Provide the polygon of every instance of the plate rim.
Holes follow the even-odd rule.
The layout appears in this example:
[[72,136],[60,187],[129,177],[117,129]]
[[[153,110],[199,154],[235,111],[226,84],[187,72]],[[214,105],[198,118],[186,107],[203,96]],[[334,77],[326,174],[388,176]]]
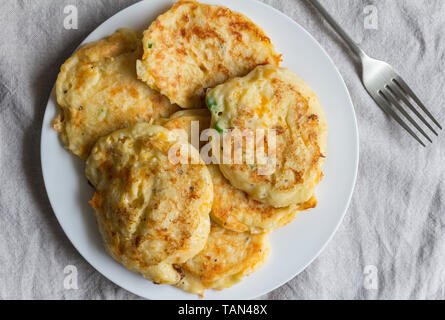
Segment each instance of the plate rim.
[[[312,41],[328,60],[334,69],[346,94],[353,121],[354,145],[355,150],[354,155],[353,179],[347,200],[342,211],[343,211],[335,226],[327,239],[312,258],[304,266],[297,270],[284,281],[279,282],[273,287],[244,299],[254,299],[265,294],[269,293],[287,283],[304,271],[316,259],[317,259],[326,247],[331,241],[343,221],[351,202],[357,181],[359,165],[359,153],[360,149],[358,124],[354,104],[352,100],[351,95],[342,75],[331,57],[315,37],[301,25],[283,12],[266,3],[256,0],[243,0],[266,8],[273,11],[281,17],[294,25],[309,37]],[[42,120],[42,126],[40,134],[40,160],[45,189],[52,210],[59,224],[67,238],[83,259],[105,278],[117,286],[122,288],[131,293],[146,299],[157,299],[155,298],[148,298],[137,293],[125,284],[118,283],[107,275],[97,266],[95,262],[85,257],[83,252],[78,247],[64,227],[59,216],[54,209],[53,200],[48,192],[47,179],[45,172],[43,160],[44,149],[44,133],[48,108],[51,100],[55,94],[55,81],[45,107],[45,111]],[[70,55],[77,51],[94,32],[104,24],[126,10],[145,2],[150,2],[150,0],[141,0],[120,10],[96,26],[80,43]],[[217,3],[224,6],[223,0],[197,0],[204,3]],[[69,152],[65,148],[61,145],[65,152]],[[58,107],[56,99],[56,107]],[[210,300],[206,297],[205,300]]]

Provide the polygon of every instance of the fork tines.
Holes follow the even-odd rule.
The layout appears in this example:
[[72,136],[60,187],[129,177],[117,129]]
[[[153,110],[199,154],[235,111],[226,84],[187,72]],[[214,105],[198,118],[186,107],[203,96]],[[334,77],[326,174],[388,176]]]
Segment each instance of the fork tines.
[[414,101],[423,112],[434,124],[438,128],[442,130],[441,126],[438,122],[426,108],[414,92],[409,87],[400,76],[396,76],[388,83],[384,87],[378,91],[379,96],[374,97],[381,108],[392,117],[414,138],[423,146],[425,147],[424,143],[418,136],[391,107],[392,106],[404,116],[428,141],[432,143],[431,139],[428,135],[406,110],[402,105],[402,103],[406,105],[411,112],[420,119],[423,124],[435,135],[438,136],[438,133],[419,111],[410,100]]

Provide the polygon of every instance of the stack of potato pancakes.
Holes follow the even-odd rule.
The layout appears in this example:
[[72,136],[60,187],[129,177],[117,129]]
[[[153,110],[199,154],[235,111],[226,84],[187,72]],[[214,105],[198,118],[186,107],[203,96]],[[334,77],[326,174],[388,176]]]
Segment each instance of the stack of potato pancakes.
[[[61,109],[53,124],[67,150],[86,161],[86,176],[95,189],[91,204],[95,211],[98,224],[107,252],[120,263],[157,284],[170,284],[189,292],[203,295],[205,289],[222,289],[232,286],[264,264],[270,252],[268,233],[292,221],[299,212],[317,206],[314,191],[322,176],[322,166],[326,153],[327,130],[323,112],[316,96],[305,82],[291,71],[280,67],[281,58],[264,32],[245,16],[220,6],[205,5],[194,1],[179,1],[168,11],[157,18],[144,32],[122,29],[99,41],[83,46],[63,64],[56,85],[57,101]],[[210,144],[223,139],[224,133],[236,130],[274,130],[274,164],[248,161],[244,151],[241,163],[205,162],[200,147],[191,141],[192,132],[198,123],[198,133],[215,129]],[[187,149],[179,161],[172,161],[182,148]]]

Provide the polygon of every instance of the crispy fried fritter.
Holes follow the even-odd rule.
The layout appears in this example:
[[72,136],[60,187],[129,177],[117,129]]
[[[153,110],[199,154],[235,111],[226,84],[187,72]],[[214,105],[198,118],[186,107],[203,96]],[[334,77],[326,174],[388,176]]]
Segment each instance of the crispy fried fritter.
[[119,129],[127,127],[136,123],[168,116],[179,108],[169,103],[168,99],[151,89],[136,77],[136,60],[142,56],[141,39],[141,33],[128,29],[121,29],[108,37],[99,41],[85,45],[76,52],[63,64],[56,83],[56,93],[60,111],[54,122],[54,127],[58,131],[63,142],[70,151],[83,159],[87,158],[91,148],[98,138]]
[[[229,153],[242,152],[243,158],[237,163],[236,157],[221,159],[219,166],[223,174],[233,186],[246,192],[254,199],[275,207],[284,207],[306,202],[313,196],[315,188],[322,176],[322,166],[326,153],[326,143],[327,129],[322,108],[316,96],[304,81],[288,69],[267,65],[269,66],[259,66],[245,77],[233,79],[208,91],[207,96],[208,106],[212,113],[212,126],[219,131],[246,132],[256,136],[254,141],[255,149],[253,163],[249,163],[247,147],[240,148],[235,143],[235,139],[230,140],[224,151]],[[258,139],[258,132],[261,128],[265,136]],[[264,155],[259,158],[257,151],[264,149]]]
[[96,189],[94,196],[90,202],[95,210],[100,231],[107,251],[118,261],[128,268],[157,283],[176,284],[181,278],[181,274],[174,266],[190,259],[203,249],[206,243],[210,228],[209,214],[213,197],[213,189],[210,175],[205,165],[199,157],[198,151],[191,147],[188,162],[197,164],[174,164],[169,157],[169,151],[178,143],[188,143],[175,133],[160,126],[140,123],[129,128],[116,131],[107,136],[100,138],[94,147],[87,161],[86,176]]
[[189,292],[203,295],[205,289],[217,289],[219,290],[230,287],[241,281],[243,277],[250,275],[264,265],[270,253],[270,249],[268,235],[265,233],[255,235],[247,233],[242,233],[230,231],[212,223],[211,229],[207,243],[205,247],[199,254],[180,266],[180,268],[185,276],[177,285],[180,288]]
[[152,88],[159,91],[175,103],[184,108],[201,108],[201,100],[205,94],[205,89],[224,82],[231,77],[245,75],[258,65],[267,64],[279,65],[281,56],[276,53],[270,40],[260,28],[244,15],[232,11],[224,7],[204,4],[194,1],[178,1],[171,9],[157,18],[144,33],[143,41],[144,55],[137,63],[137,71],[139,78],[145,82]]

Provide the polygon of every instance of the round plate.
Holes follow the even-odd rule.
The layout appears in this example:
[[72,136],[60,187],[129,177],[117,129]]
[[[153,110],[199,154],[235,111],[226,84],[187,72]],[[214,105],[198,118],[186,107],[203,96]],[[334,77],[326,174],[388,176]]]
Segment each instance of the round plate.
[[[355,183],[358,165],[358,131],[353,106],[347,89],[341,76],[330,58],[313,37],[298,24],[274,8],[253,0],[216,0],[202,2],[223,5],[246,15],[263,28],[274,44],[277,51],[283,54],[283,66],[288,67],[307,81],[319,98],[324,108],[329,131],[327,157],[324,167],[324,178],[317,189],[318,207],[301,214],[290,224],[273,232],[270,236],[272,252],[268,263],[259,270],[235,286],[221,291],[209,290],[204,294],[206,299],[246,299],[258,297],[284,284],[303,270],[317,257],[336,231],[348,207]],[[94,268],[116,284],[137,295],[152,299],[199,299],[196,295],[189,294],[168,285],[156,285],[137,274],[129,271],[115,261],[105,252],[95,221],[93,210],[88,203],[93,192],[84,175],[84,162],[64,149],[52,125],[52,120],[58,111],[54,90],[48,102],[43,122],[41,141],[41,160],[44,180],[50,202],[60,224],[68,237],[79,252]],[[97,40],[111,34],[119,28],[128,27],[143,30],[160,14],[169,9],[174,2],[170,0],[148,0],[134,4],[107,20],[85,39],[85,43]]]

